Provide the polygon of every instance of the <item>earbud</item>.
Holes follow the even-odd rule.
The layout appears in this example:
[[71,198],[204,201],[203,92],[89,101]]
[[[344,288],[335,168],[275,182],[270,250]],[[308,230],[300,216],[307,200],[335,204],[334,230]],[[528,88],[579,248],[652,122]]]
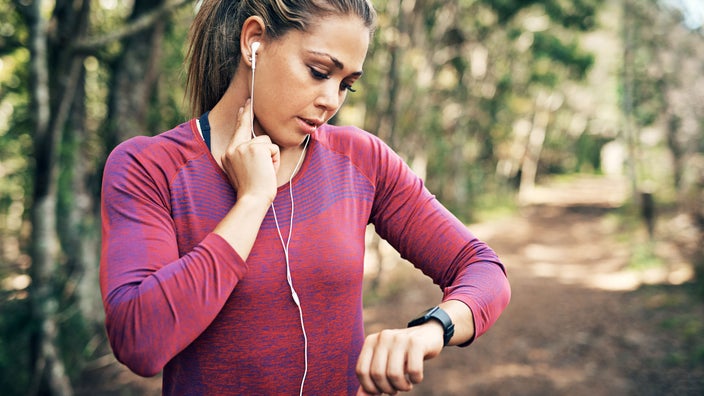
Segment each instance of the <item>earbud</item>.
[[253,42],[251,48],[252,54],[251,58],[252,62],[252,65],[251,66],[253,71],[256,67],[256,53],[260,46],[261,45],[260,42]]

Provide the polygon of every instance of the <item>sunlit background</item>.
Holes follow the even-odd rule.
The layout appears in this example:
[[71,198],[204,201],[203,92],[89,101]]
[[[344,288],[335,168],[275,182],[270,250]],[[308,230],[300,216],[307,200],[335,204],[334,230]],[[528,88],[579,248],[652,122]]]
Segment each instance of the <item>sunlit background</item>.
[[[357,125],[386,140],[425,181],[429,189],[479,237],[487,241],[505,261],[514,292],[511,305],[490,332],[466,349],[453,348],[428,364],[426,379],[413,395],[614,395],[704,395],[704,2],[700,0],[545,0],[373,0],[380,17],[361,79],[333,123]],[[184,97],[184,59],[189,25],[198,3],[184,0],[10,1],[0,2],[0,395],[160,394],[160,379],[141,379],[116,362],[104,337],[102,308],[97,277],[100,241],[99,198],[102,168],[107,154],[120,142],[137,135],[154,135],[190,119]],[[368,330],[400,325],[439,298],[441,292],[369,229],[366,262],[365,316]]]

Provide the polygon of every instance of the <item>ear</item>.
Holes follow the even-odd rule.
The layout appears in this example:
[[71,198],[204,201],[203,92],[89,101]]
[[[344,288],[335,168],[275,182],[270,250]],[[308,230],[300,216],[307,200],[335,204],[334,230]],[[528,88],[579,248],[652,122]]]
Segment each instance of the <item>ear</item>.
[[243,62],[249,69],[253,63],[251,62],[252,56],[252,46],[254,42],[262,43],[260,48],[265,46],[265,42],[264,38],[265,34],[265,25],[263,19],[258,16],[252,16],[248,18],[243,22],[240,38],[240,50],[242,63]]

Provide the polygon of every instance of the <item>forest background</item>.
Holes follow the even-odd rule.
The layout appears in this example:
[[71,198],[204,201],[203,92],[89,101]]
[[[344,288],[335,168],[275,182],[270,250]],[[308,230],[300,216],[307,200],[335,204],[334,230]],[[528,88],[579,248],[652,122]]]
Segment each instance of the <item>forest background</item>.
[[[620,213],[624,220],[652,217],[654,202],[660,216],[685,217],[699,240],[687,253],[695,272],[689,282],[698,300],[704,296],[704,35],[704,6],[696,0],[541,0],[374,0],[380,20],[359,85],[333,123],[358,125],[376,134],[398,151],[446,206],[466,222],[517,210],[542,180],[588,173],[622,176],[631,197]],[[129,137],[161,132],[189,119],[184,100],[184,56],[188,27],[198,2],[182,0],[150,0],[38,1],[0,1],[0,392],[4,395],[41,394],[70,396],[92,370],[115,363],[105,339],[98,276],[100,241],[99,193],[103,164],[110,150]],[[646,259],[657,254],[645,248]],[[704,349],[696,362],[704,364]]]

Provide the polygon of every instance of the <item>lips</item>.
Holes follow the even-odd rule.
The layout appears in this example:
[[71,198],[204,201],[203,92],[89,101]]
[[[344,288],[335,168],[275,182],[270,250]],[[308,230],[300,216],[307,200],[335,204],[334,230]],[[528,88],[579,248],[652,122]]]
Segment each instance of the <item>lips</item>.
[[322,120],[315,119],[311,119],[299,117],[299,121],[304,130],[305,129],[307,133],[312,133],[316,131],[319,126],[323,124]]
[[316,128],[320,126],[324,122],[317,120],[311,119],[301,118],[302,121],[314,128]]

